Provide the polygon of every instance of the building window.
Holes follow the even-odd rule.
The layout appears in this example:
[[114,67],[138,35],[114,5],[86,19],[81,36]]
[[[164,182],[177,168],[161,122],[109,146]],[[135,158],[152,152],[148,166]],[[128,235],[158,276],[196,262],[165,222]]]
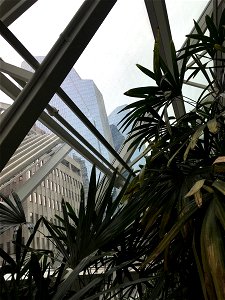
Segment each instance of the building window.
[[46,184],[47,182],[47,188],[49,188],[49,180],[48,178]]
[[41,184],[44,188],[45,185],[45,182],[43,180]]
[[30,213],[30,222],[33,223],[34,223],[33,213],[31,211]]
[[53,190],[53,183],[54,182],[50,181],[50,189]]
[[52,209],[55,209],[55,204],[53,198],[52,201]]
[[10,254],[10,242],[7,242],[7,253]]
[[31,170],[28,170],[27,175],[28,180],[31,176]]
[[58,183],[57,188],[57,190],[60,195],[60,185]]
[[43,205],[46,206],[46,198],[43,194]]
[[55,170],[53,168],[52,173],[54,176],[55,174]]
[[48,199],[48,206],[50,209],[51,205],[51,201],[49,197]]
[[56,210],[58,211],[59,210],[58,206],[58,202],[57,201],[55,202],[56,206]]
[[35,191],[33,194],[34,203],[37,203],[37,193]]
[[40,246],[40,239],[41,238],[37,237],[37,247],[39,250]]
[[41,206],[42,202],[41,195],[39,193],[38,198],[38,202]]
[[46,241],[47,241],[47,249],[50,250],[50,241],[48,237]]
[[30,203],[31,201],[32,203],[32,196],[30,194],[28,198]]
[[54,191],[56,192],[57,191],[56,184],[55,182],[54,184]]
[[64,187],[62,187],[61,190],[61,194],[64,195]]
[[62,211],[61,201],[60,203],[59,201],[59,210]]
[[57,168],[56,169],[56,176],[59,177],[59,172]]

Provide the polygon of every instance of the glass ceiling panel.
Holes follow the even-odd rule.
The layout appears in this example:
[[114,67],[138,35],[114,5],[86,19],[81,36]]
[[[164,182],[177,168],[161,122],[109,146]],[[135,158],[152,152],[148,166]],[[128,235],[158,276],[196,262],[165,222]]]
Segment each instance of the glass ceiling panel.
[[[138,63],[152,70],[152,63],[154,40],[144,1],[134,0],[135,1],[124,0],[117,2],[77,62],[75,68],[82,79],[89,79],[93,80],[103,97],[108,115],[119,106],[133,102],[136,99],[124,96],[124,92],[131,88],[139,86],[151,85],[150,79],[141,72],[135,65]],[[60,0],[54,1],[54,10],[51,1],[40,0],[35,4],[17,20],[9,28],[34,56],[46,55],[56,41],[59,36],[84,1],[83,0],[77,1],[67,0],[66,5]],[[185,34],[189,33],[193,26],[193,18],[198,19],[202,9],[207,3],[207,1],[177,1],[173,0],[167,2],[172,34],[176,45],[182,45],[185,39]],[[1,55],[3,59],[20,67],[23,59],[17,57],[8,51],[4,51]],[[175,5],[177,9],[176,13],[172,9]],[[189,9],[195,3],[195,9]],[[188,21],[185,19],[188,10]]]
[[167,11],[170,24],[172,37],[177,51],[181,47],[185,40],[185,36],[190,33],[194,25],[193,19],[197,21],[208,2],[208,0],[166,0]]
[[[39,0],[34,4],[12,24],[8,27],[12,32],[34,56],[46,55],[58,38],[61,33],[70,21],[85,0],[67,0],[65,5],[65,1],[57,0],[52,1],[50,0]],[[4,46],[0,51],[0,56],[6,61],[20,67],[23,60],[18,54],[15,54],[15,52],[11,46]]]
[[[137,0],[132,1],[127,0],[117,2],[96,34],[78,61],[75,67],[80,76],[85,79],[92,79],[95,83],[102,94],[105,102],[106,109],[108,114],[118,106],[129,103],[132,99],[123,95],[125,91],[133,87],[149,85],[149,80],[136,66],[137,63],[141,64],[148,68],[152,67],[152,58],[154,41],[144,2]],[[51,0],[39,0],[18,19],[12,24],[9,28],[30,52],[35,56],[46,55],[71,19],[84,1],[85,0],[67,0],[65,6],[65,2],[60,0],[54,0],[54,7]],[[10,46],[6,45],[1,50],[0,55],[5,61],[20,67],[23,60]]]
[[76,70],[82,78],[93,79],[95,83],[103,95],[107,112],[109,114],[117,107],[121,105],[129,103],[135,99],[122,95],[128,90],[135,87],[149,85],[151,80],[141,72],[136,66],[137,63],[151,69],[152,67],[152,61],[154,41],[153,36],[144,1],[134,0],[125,0],[117,2],[75,65]]

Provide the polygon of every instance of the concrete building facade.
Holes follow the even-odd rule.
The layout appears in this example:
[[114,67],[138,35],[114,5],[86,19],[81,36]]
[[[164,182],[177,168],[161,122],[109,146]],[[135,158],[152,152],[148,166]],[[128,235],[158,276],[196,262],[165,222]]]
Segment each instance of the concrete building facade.
[[[30,235],[38,219],[45,217],[48,221],[52,222],[56,225],[60,225],[59,221],[54,215],[58,215],[62,218],[62,198],[72,206],[76,213],[78,213],[81,196],[81,189],[83,185],[83,180],[81,172],[81,166],[79,162],[67,155],[54,167],[32,191],[26,199],[23,199],[23,208],[26,216],[27,224],[23,226],[23,242],[26,242]],[[38,158],[36,156],[31,164],[30,164],[23,169],[18,169],[15,174],[12,170],[12,177],[3,182],[0,177],[0,190],[3,195],[8,196],[14,191],[17,192],[34,176],[47,165],[54,153],[58,151],[57,144],[54,148]],[[51,240],[47,237],[49,234],[46,228],[41,224],[39,229],[31,246],[36,249],[47,249],[51,250],[55,247],[51,244]],[[16,228],[13,227],[0,234],[0,247],[12,255],[15,253],[15,244],[12,243],[12,237],[15,236]],[[37,135],[37,129],[32,129],[29,138],[35,135],[41,136],[44,135],[40,130]],[[8,174],[3,171],[1,175],[2,179]],[[50,135],[46,137],[50,140]]]

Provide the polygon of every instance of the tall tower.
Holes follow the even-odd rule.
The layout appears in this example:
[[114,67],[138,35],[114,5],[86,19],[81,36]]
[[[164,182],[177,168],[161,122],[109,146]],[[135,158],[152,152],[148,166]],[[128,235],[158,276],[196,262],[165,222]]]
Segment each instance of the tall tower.
[[[81,79],[75,69],[71,69],[71,70],[63,82],[61,87],[65,92],[74,102],[88,119],[105,138],[113,146],[112,136],[109,125],[105,107],[103,97],[101,93],[98,89],[93,80],[85,79]],[[53,106],[58,110],[60,115],[63,117],[103,156],[108,160],[110,160],[110,155],[108,151],[96,138],[86,127],[83,123],[64,103],[57,95],[54,95],[49,104]],[[90,175],[91,170],[92,166],[88,161],[85,161],[88,175]],[[32,72],[32,68],[25,62],[23,62],[21,67]],[[39,56],[35,58],[41,63],[45,57]],[[72,150],[72,153],[79,157],[82,157],[82,155]],[[42,127],[42,124],[37,126]]]
[[[114,143],[116,150],[119,150],[126,138],[127,138],[132,127],[131,123],[124,131],[122,127],[121,129],[121,124],[120,122],[126,115],[130,110],[130,109],[122,111],[121,110],[125,108],[127,106],[126,104],[117,107],[109,114],[108,118],[111,130]],[[141,152],[140,149],[136,149],[132,156],[131,161],[140,155],[141,153],[144,149],[143,145]],[[139,169],[139,165],[141,165],[145,163],[145,161],[143,157],[140,161],[133,166],[134,169]]]

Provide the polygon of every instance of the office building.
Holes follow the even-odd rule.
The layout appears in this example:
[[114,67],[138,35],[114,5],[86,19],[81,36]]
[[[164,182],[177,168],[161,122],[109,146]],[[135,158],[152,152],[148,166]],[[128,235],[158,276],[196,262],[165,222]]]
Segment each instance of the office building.
[[[75,69],[71,69],[61,86],[64,91],[70,97],[83,113],[109,143],[113,145],[112,137],[105,108],[103,96],[93,81],[94,80],[81,79]],[[74,127],[77,132],[81,135],[105,158],[110,162],[110,155],[108,151],[97,139],[89,130],[83,123],[64,103],[57,95],[54,95],[49,104],[56,108],[61,116],[66,119],[69,124]],[[87,170],[88,176],[90,176],[92,165],[85,159]],[[22,68],[32,71],[32,68],[25,62],[22,63]],[[72,153],[79,157],[83,158],[82,153],[78,153],[73,150]],[[35,58],[40,62],[41,63],[45,57],[39,56]],[[43,128],[42,125],[38,125],[38,126]],[[47,128],[44,129],[49,132]]]
[[108,116],[109,124],[112,125],[112,124],[116,126],[118,130],[122,133],[124,137],[127,137],[129,130],[130,132],[131,126],[130,124],[127,129],[123,130],[123,128],[121,128],[122,123],[120,123],[121,121],[127,114],[130,110],[122,110],[128,105],[125,105],[127,104],[116,107]]
[[[58,141],[56,136],[47,134],[38,128],[33,127],[18,150],[9,162],[8,168],[3,169],[0,179],[0,190],[3,195],[8,196],[14,191],[20,195],[22,190],[26,189],[24,185],[29,185],[34,187],[25,199],[21,199],[28,224],[23,226],[23,241],[26,242],[30,235],[34,226],[39,218],[43,217],[57,225],[61,225],[59,221],[54,215],[62,216],[62,198],[72,206],[76,213],[78,213],[83,182],[80,162],[67,155],[59,162],[51,166],[51,172],[47,173],[46,176],[43,175],[45,171],[52,163],[55,154],[57,154],[63,144],[60,140]],[[35,240],[31,246],[37,249],[53,249],[50,239],[45,237],[49,235],[47,229],[41,224],[39,230],[36,234]],[[0,223],[0,228],[3,233],[1,234],[0,245],[4,250],[13,255],[15,251],[15,245],[10,241],[13,234],[15,234],[17,228],[11,228],[4,232],[4,228]],[[45,151],[39,154],[39,150],[36,144]],[[39,183],[38,181],[40,173],[44,176]],[[32,150],[36,152],[32,156]]]
[[116,151],[120,151],[119,150],[121,146],[125,140],[125,138],[123,134],[119,131],[116,125],[112,124],[110,124],[110,128],[112,135],[114,146]]
[[[115,149],[116,149],[118,152],[121,147],[128,136],[130,131],[132,127],[132,123],[126,128],[124,130],[124,127],[120,128],[123,123],[123,119],[127,114],[130,110],[131,109],[123,110],[127,105],[122,105],[117,107],[109,114],[108,118],[112,134]],[[131,161],[138,157],[144,149],[143,145],[141,150],[137,149],[134,152],[131,158]],[[145,161],[143,157],[142,159],[140,159],[138,163],[134,164],[133,167],[135,169],[139,169],[139,165],[141,165],[145,163]]]

